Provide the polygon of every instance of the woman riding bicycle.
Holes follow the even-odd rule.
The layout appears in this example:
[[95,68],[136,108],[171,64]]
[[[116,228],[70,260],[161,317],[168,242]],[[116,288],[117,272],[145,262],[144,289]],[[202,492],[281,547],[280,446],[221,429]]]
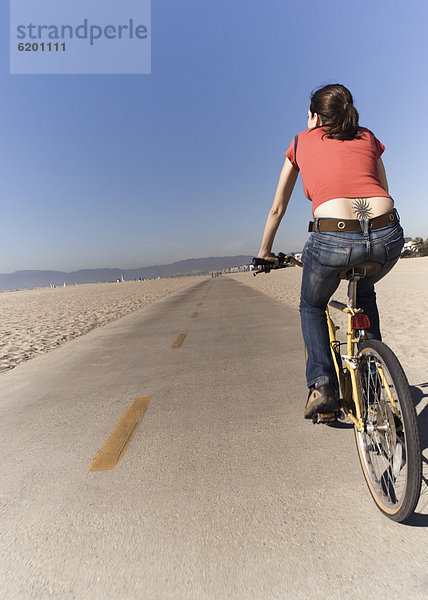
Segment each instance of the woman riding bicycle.
[[268,216],[258,257],[272,261],[271,249],[277,229],[284,215],[300,170],[305,194],[312,203],[314,222],[310,224],[311,235],[304,247],[302,258],[303,266],[300,306],[302,331],[307,353],[306,377],[309,393],[304,412],[305,418],[311,418],[314,413],[334,411],[338,408],[338,394],[335,371],[331,356],[325,311],[328,301],[340,283],[340,273],[344,268],[369,260],[380,263],[382,267],[377,273],[358,282],[357,303],[369,317],[371,325],[368,334],[375,339],[381,340],[379,320],[374,284],[387,274],[398,260],[404,243],[403,233],[392,197],[388,193],[387,179],[381,156],[385,148],[370,130],[359,126],[359,117],[349,90],[339,83],[322,87],[312,94],[308,116],[308,129],[298,134],[288,148],[271,210]]

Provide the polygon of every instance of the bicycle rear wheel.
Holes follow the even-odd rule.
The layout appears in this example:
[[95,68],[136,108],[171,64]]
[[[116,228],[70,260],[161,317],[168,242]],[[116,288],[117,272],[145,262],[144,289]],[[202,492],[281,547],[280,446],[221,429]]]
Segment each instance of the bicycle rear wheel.
[[412,400],[407,378],[398,360],[390,348],[380,341],[370,340],[362,344],[360,348],[361,357],[357,369],[357,380],[361,411],[364,424],[364,431],[360,432],[355,428],[356,443],[363,472],[371,494],[379,509],[392,520],[399,522],[406,520],[413,512],[416,507],[420,494],[422,475],[422,458],[416,412]]

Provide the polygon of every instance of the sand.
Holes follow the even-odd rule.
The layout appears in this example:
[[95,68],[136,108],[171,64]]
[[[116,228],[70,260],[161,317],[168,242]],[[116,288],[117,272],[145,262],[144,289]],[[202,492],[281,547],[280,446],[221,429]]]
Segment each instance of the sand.
[[43,288],[5,292],[0,292],[0,371],[9,370],[22,362],[49,351],[70,340],[143,307],[165,296],[197,282],[201,278],[196,276],[131,282],[90,284],[53,288]]
[[[376,285],[377,300],[380,313],[383,341],[391,347],[401,362],[413,384],[422,385],[427,382],[427,359],[428,351],[426,324],[426,312],[428,305],[428,256],[423,258],[401,259],[389,274]],[[301,268],[291,267],[285,269],[274,271],[269,274],[260,274],[255,277],[250,273],[239,273],[228,276],[253,287],[283,303],[298,310],[301,275]],[[347,282],[342,282],[333,297],[341,301],[346,301]],[[346,321],[338,311],[332,311],[342,332],[346,327]]]
[[[50,351],[67,341],[145,306],[150,303],[196,282],[199,277],[185,277],[135,282],[90,284],[57,288],[43,288],[0,293],[0,371],[7,370],[37,355]],[[428,304],[428,257],[400,260],[391,272],[376,286],[383,338],[396,354],[415,384],[420,385],[427,382],[426,367],[427,346],[426,333],[426,308]],[[257,289],[294,309],[298,309],[301,275],[301,268],[293,267],[254,276],[250,272],[226,275]],[[346,283],[342,282],[334,297],[346,301]],[[341,314],[334,310],[342,334],[346,324]]]

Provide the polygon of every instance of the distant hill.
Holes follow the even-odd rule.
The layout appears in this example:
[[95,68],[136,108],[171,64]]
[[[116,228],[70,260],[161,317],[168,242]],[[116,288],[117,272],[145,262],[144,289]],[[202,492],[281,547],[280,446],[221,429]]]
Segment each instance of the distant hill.
[[223,269],[249,264],[253,257],[242,255],[229,257],[214,257],[185,260],[165,265],[159,265],[135,269],[114,269],[110,268],[77,270],[72,272],[66,272],[47,270],[30,270],[18,271],[8,274],[0,274],[0,290],[24,289],[38,287],[47,287],[51,285],[61,286],[65,283],[68,285],[115,281],[123,276],[124,280],[145,279],[156,277],[171,277],[201,274]]

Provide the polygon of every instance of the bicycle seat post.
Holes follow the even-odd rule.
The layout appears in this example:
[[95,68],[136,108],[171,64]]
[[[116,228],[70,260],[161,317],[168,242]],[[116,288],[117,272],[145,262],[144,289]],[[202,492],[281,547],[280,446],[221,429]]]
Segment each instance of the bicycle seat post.
[[349,303],[352,308],[357,308],[356,304],[357,288],[358,281],[362,278],[362,275],[353,268],[349,278],[348,297]]
[[357,290],[357,285],[359,280],[367,276],[372,276],[379,272],[382,265],[377,262],[368,260],[364,262],[345,268],[340,272],[339,276],[341,279],[345,279],[349,281],[348,296],[350,306],[355,309],[357,308],[356,302]]

